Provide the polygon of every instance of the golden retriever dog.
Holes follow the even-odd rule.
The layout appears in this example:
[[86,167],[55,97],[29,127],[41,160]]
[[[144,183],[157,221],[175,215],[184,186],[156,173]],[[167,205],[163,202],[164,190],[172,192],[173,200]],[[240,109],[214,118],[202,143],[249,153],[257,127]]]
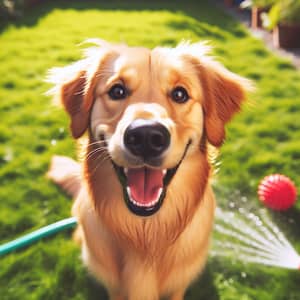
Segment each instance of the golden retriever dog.
[[160,47],[150,50],[145,48],[116,45],[103,41],[93,41],[97,45],[86,50],[84,58],[69,66],[52,69],[49,80],[55,85],[53,91],[59,98],[70,117],[72,135],[76,140],[85,134],[87,141],[84,157],[80,167],[74,161],[61,157],[54,158],[49,176],[76,197],[72,212],[78,219],[76,238],[82,247],[82,258],[89,271],[107,288],[110,299],[155,300],[165,297],[174,300],[183,299],[186,289],[204,268],[208,253],[214,217],[215,201],[209,178],[212,174],[209,153],[211,146],[219,148],[225,140],[225,125],[240,108],[249,85],[247,80],[230,72],[209,55],[209,48],[206,43],[193,43],[183,42],[174,48]]

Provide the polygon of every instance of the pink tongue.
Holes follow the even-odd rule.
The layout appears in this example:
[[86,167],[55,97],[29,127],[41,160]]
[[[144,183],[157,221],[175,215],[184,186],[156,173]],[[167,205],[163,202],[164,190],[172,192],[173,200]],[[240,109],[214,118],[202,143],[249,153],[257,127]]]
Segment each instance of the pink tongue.
[[131,197],[137,202],[141,204],[148,204],[157,199],[159,193],[159,189],[163,187],[163,173],[161,170],[157,170],[148,168],[139,168],[137,169],[129,169],[127,175],[127,183],[131,193]]

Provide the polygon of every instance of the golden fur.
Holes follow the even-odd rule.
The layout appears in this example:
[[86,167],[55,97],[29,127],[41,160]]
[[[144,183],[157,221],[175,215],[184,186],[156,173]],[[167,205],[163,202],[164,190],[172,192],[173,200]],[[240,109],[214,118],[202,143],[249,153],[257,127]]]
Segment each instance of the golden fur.
[[[107,288],[111,299],[148,300],[156,300],[165,295],[173,300],[183,299],[186,288],[201,272],[205,264],[208,252],[210,236],[213,224],[215,201],[209,182],[211,171],[209,160],[208,145],[220,147],[225,139],[225,125],[240,108],[242,102],[245,98],[245,91],[249,86],[249,82],[227,70],[208,56],[209,48],[205,43],[188,44],[183,42],[174,48],[156,48],[152,50],[110,44],[99,40],[96,47],[88,49],[84,59],[68,67],[55,69],[51,72],[50,81],[55,84],[54,91],[71,117],[71,131],[74,138],[79,138],[87,131],[88,141],[82,167],[82,176],[77,176],[78,171],[73,162],[65,161],[65,166],[60,166],[65,158],[55,158],[49,175],[71,193],[77,196],[71,213],[78,218],[77,239],[81,243],[83,260],[87,267]],[[171,135],[171,144],[160,167],[164,169],[172,168],[182,159],[188,140],[192,142],[182,162],[168,187],[163,205],[154,215],[147,217],[136,216],[128,210],[123,200],[123,191],[111,161],[128,168],[133,164],[125,155],[120,142],[127,126],[137,118],[157,120],[167,128]],[[111,101],[106,93],[114,83],[123,82],[130,88],[130,97],[121,101]],[[170,98],[170,90],[177,86],[182,86],[188,91],[190,98],[186,103],[175,103]],[[102,144],[98,137],[104,134],[108,145]]]

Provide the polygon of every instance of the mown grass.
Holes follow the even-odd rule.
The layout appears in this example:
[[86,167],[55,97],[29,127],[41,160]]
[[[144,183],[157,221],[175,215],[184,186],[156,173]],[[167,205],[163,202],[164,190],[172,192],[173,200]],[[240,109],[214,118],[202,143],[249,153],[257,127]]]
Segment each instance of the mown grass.
[[[237,190],[256,202],[256,186],[262,177],[273,172],[281,172],[291,177],[300,186],[300,104],[300,75],[287,60],[275,56],[266,49],[262,42],[251,37],[244,28],[207,1],[176,1],[109,1],[49,1],[27,12],[23,19],[12,25],[2,24],[0,39],[0,120],[0,241],[4,242],[31,230],[69,216],[71,201],[57,188],[44,177],[53,153],[74,156],[74,144],[70,137],[66,114],[51,105],[51,100],[43,94],[50,87],[43,82],[48,68],[73,62],[80,57],[81,47],[77,45],[87,38],[98,37],[117,42],[124,41],[131,45],[143,45],[149,47],[160,45],[174,45],[183,39],[198,40],[209,39],[214,47],[214,55],[231,70],[254,80],[257,85],[257,92],[251,96],[251,104],[246,105],[243,113],[236,117],[228,128],[227,140],[219,159],[221,166],[214,183],[220,202],[226,202],[227,197]],[[67,231],[0,259],[0,298],[5,300],[28,299],[106,299],[106,293],[89,276],[80,263],[79,251],[70,239],[71,232]],[[203,277],[192,286],[185,299],[220,299],[224,300],[241,299],[269,300],[299,299],[298,292],[299,273],[295,272],[255,266],[235,264],[219,259],[210,261]],[[296,208],[287,213],[287,217],[293,221],[286,226],[289,236],[299,250],[299,202]]]

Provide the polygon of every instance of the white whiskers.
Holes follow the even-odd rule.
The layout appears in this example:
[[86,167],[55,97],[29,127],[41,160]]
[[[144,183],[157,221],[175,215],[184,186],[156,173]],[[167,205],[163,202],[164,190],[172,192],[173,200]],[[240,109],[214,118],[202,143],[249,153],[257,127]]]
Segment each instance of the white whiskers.
[[111,159],[108,151],[106,141],[97,141],[95,142],[89,143],[88,146],[96,146],[95,148],[90,151],[86,153],[86,161],[93,160],[94,160],[96,164],[92,171],[92,175],[94,174],[101,165],[102,164],[106,161],[107,161]]

